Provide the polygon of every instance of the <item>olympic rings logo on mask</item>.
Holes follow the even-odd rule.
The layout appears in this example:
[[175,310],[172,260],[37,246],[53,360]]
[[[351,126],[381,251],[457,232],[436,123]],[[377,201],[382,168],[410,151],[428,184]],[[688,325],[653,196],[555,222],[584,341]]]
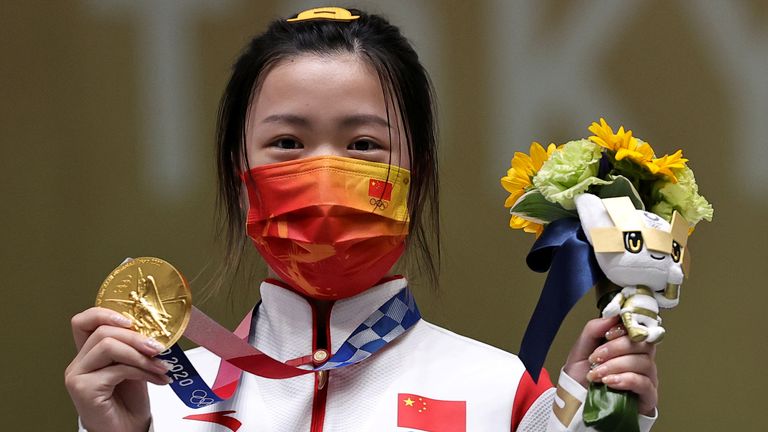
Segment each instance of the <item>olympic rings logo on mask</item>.
[[204,407],[210,405],[214,402],[214,399],[209,397],[207,392],[203,390],[198,389],[193,392],[190,398],[190,403],[195,405],[198,407]]
[[370,204],[380,210],[383,210],[387,208],[387,203],[381,199],[371,198],[370,200]]

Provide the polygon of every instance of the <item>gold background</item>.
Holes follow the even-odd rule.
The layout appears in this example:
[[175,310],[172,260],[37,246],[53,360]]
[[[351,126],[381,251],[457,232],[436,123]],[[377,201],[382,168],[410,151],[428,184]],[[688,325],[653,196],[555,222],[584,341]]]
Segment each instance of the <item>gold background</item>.
[[[426,11],[431,32],[422,55],[439,63],[429,65],[438,86],[441,124],[442,201],[444,252],[442,282],[438,296],[420,286],[416,288],[425,317],[454,331],[515,352],[545,277],[528,270],[523,262],[533,236],[509,230],[499,181],[514,150],[526,149],[531,140],[560,141],[587,135],[586,126],[603,113],[613,123],[623,122],[663,154],[682,147],[697,175],[701,191],[715,205],[715,222],[701,224],[692,238],[693,275],[684,285],[681,305],[664,316],[668,334],[659,351],[661,417],[654,430],[758,430],[768,381],[763,370],[768,352],[764,320],[768,291],[760,278],[767,257],[766,187],[738,174],[745,153],[768,145],[764,137],[746,144],[737,139],[748,121],[768,118],[768,111],[743,119],[745,101],[734,89],[739,83],[723,72],[734,60],[717,54],[712,41],[691,30],[690,7],[695,0],[624,2],[633,9],[611,35],[611,45],[595,44],[597,79],[621,106],[623,119],[608,112],[583,112],[576,119],[554,101],[544,114],[539,113],[537,135],[513,142],[492,122],[500,102],[493,99],[505,85],[490,79],[499,63],[498,41],[510,36],[485,22],[499,1],[363,2],[373,11],[386,9],[405,16],[416,3]],[[65,0],[54,2],[5,0],[0,6],[0,184],[3,199],[0,215],[2,314],[3,430],[74,431],[76,418],[63,384],[63,370],[74,355],[68,318],[91,305],[103,277],[127,256],[158,256],[169,260],[192,280],[193,291],[203,285],[215,265],[213,129],[217,103],[231,64],[250,35],[262,30],[270,19],[316,2],[228,1],[186,17],[183,35],[187,64],[188,111],[183,120],[189,139],[174,156],[189,169],[180,176],[187,192],[162,195],[148,173],[143,72],[157,66],[146,63],[137,3],[159,7],[174,1],[139,2]],[[768,2],[735,0],[726,6],[744,11],[743,35],[756,43],[744,55],[764,60],[752,79],[767,80]],[[596,1],[532,1],[543,11],[530,26],[536,44],[526,55],[547,54],[547,37],[582,9]],[[596,314],[590,297],[568,318],[551,352],[547,366],[555,375],[584,321]],[[254,302],[255,281],[239,295],[217,297],[200,306],[224,324],[233,325]]]

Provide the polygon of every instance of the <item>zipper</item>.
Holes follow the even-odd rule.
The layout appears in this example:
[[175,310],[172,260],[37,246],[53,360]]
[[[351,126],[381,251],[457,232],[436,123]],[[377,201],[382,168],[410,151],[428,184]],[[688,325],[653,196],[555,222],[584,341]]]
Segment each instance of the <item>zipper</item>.
[[328,371],[323,371],[315,373],[315,387],[313,401],[311,425],[310,432],[321,432],[323,431],[326,408],[328,385],[327,386]]
[[[315,366],[322,365],[330,356],[330,315],[333,304],[332,302],[319,304],[312,303],[313,322],[316,324],[313,327],[313,348],[312,361]],[[326,409],[328,389],[329,371],[320,371],[315,373],[310,432],[323,432]]]

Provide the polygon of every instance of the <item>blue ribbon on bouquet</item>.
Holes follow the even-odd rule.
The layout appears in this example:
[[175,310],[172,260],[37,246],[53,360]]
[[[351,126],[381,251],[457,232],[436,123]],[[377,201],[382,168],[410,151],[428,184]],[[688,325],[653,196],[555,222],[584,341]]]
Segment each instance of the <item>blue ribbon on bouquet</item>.
[[564,319],[572,308],[596,283],[603,275],[595,259],[593,250],[585,235],[578,218],[564,218],[549,223],[533,246],[526,259],[528,266],[534,271],[542,273],[549,271],[539,299],[523,338],[519,352],[519,357],[536,383],[548,351]]

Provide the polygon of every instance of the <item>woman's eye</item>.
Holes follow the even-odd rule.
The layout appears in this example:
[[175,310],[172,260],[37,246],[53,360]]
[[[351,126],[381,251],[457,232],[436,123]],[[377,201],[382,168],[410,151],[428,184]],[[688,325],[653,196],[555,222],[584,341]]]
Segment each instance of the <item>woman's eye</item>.
[[626,250],[632,253],[638,253],[642,250],[643,244],[643,240],[641,232],[637,231],[630,232],[624,232],[624,244]]
[[348,148],[349,150],[358,151],[369,151],[377,149],[379,146],[375,142],[368,140],[357,140],[349,145]]
[[674,262],[677,263],[680,261],[681,257],[682,248],[681,247],[677,242],[673,240],[672,247],[672,251],[671,256]]
[[282,138],[273,142],[273,146],[283,150],[292,150],[304,148],[302,144],[295,140],[290,138]]

